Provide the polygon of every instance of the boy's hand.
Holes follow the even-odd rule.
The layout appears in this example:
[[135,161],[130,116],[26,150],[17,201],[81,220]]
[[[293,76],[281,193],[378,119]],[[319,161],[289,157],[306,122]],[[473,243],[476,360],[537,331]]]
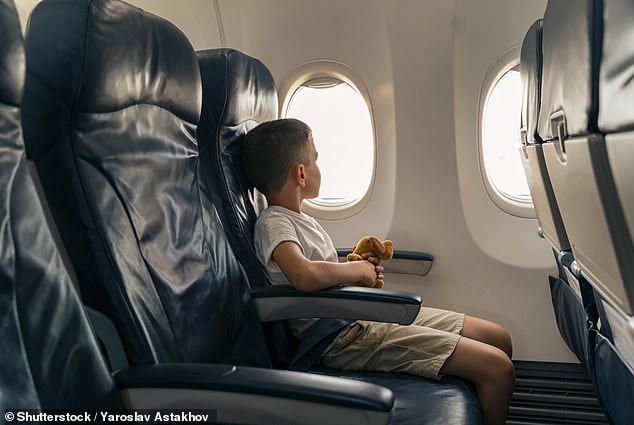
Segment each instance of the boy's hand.
[[381,261],[379,257],[378,258],[374,252],[366,252],[361,254],[361,257],[366,260],[376,265],[380,265]]
[[383,276],[384,267],[379,263],[381,263],[381,259],[375,256],[373,256],[373,253],[365,253],[361,255],[366,259],[366,260],[375,265],[375,271],[377,275],[377,280],[379,279],[384,280],[384,274]]
[[361,261],[350,263],[348,264],[352,264],[359,265],[363,270],[363,278],[358,281],[358,283],[365,287],[374,287],[379,279],[384,279],[383,272],[383,266],[377,265],[373,262],[368,259],[368,261]]
[[[380,259],[373,257],[368,257],[366,261],[360,261],[355,263],[363,264],[364,269],[366,270],[364,278],[359,282],[364,286],[368,287],[372,287],[376,286],[377,280],[385,280],[383,273],[384,267],[380,265]],[[371,264],[371,268],[367,266]],[[370,270],[369,274],[367,270]]]

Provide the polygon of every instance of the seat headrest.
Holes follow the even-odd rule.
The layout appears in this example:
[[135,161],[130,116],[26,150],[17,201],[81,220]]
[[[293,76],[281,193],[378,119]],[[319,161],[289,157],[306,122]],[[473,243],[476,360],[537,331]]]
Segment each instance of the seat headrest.
[[0,42],[0,103],[17,106],[21,103],[24,83],[25,59],[23,41],[18,15],[12,0],[0,0],[0,28],[2,28],[2,42]]
[[215,125],[224,128],[235,128],[242,131],[247,130],[262,122],[276,119],[278,99],[274,80],[270,72],[261,61],[233,49],[211,49],[197,52],[203,82],[204,98],[204,111],[201,117],[201,126]]
[[[121,1],[103,0],[79,0],[71,2],[60,0],[52,0],[38,4],[31,16],[26,40],[31,62],[28,72],[41,72],[34,76],[77,112],[103,113],[122,109],[133,104],[147,104],[159,106],[169,110],[180,118],[191,123],[198,123],[201,104],[200,81],[196,61],[187,37],[174,25],[166,25],[165,20]],[[47,63],[59,62],[64,57],[65,66],[47,67]],[[48,42],[50,38],[58,40],[54,45]],[[67,75],[54,75],[61,70]],[[30,31],[35,26],[40,31]]]
[[599,124],[600,130],[607,133],[617,131],[634,129],[634,69],[631,64],[634,60],[634,26],[632,22],[634,18],[634,3],[629,0],[611,0],[604,2],[604,35],[602,60],[600,74],[599,90],[600,95]]
[[521,127],[522,137],[529,144],[541,143],[541,139],[537,130],[537,123],[539,114],[541,99],[542,55],[542,22],[541,19],[532,24],[524,38],[521,49],[520,58],[520,74],[522,89]]
[[601,18],[602,0],[579,0],[571,8],[571,2],[564,0],[549,0],[544,14],[542,44],[543,55],[542,88],[542,99],[538,125],[539,134],[543,141],[548,141],[557,138],[557,132],[551,124],[551,120],[559,120],[564,122],[566,135],[573,136],[586,135],[595,131],[597,126],[598,106],[598,75],[601,53],[602,23]]

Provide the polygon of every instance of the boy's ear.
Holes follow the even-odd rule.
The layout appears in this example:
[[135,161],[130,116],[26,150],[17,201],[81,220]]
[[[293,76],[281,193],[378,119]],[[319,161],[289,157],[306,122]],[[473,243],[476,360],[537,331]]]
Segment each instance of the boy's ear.
[[292,173],[293,173],[293,177],[296,183],[301,186],[305,186],[306,180],[306,173],[305,168],[303,164],[299,163],[294,166]]

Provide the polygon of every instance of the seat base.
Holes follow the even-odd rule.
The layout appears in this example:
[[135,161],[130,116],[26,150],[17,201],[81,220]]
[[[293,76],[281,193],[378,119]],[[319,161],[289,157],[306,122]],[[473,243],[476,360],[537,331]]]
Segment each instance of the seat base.
[[315,367],[312,372],[353,379],[384,386],[392,390],[395,396],[395,403],[390,424],[395,425],[443,425],[450,424],[479,425],[483,423],[481,408],[473,386],[466,381],[450,376],[445,376],[439,381],[419,377],[402,373],[368,372],[356,372],[342,371],[321,367]]

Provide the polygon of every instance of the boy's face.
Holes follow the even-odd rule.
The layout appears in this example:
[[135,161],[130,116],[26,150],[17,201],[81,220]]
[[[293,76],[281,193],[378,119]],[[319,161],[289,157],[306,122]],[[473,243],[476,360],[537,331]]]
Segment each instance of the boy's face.
[[306,199],[312,199],[319,196],[321,181],[321,172],[317,163],[318,152],[315,147],[312,135],[310,135],[308,140],[309,148],[309,163],[305,164],[306,176]]

